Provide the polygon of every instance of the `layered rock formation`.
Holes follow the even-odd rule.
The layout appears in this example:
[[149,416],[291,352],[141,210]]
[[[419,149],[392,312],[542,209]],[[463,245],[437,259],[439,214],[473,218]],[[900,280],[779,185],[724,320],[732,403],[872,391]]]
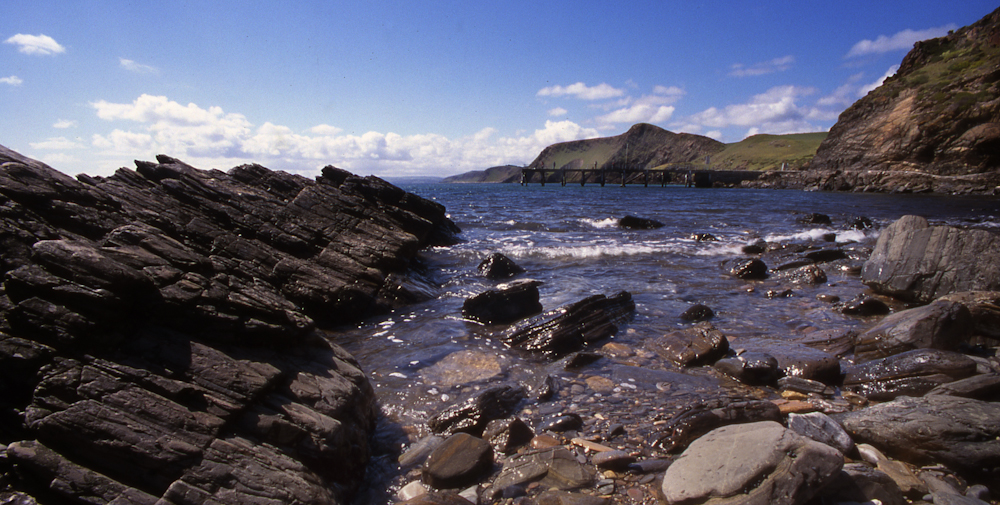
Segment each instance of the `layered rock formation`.
[[7,457],[0,460],[3,483],[42,502],[147,503],[343,503],[363,474],[376,413],[374,390],[352,356],[323,339],[317,328],[350,321],[415,299],[404,272],[422,246],[450,241],[457,230],[439,205],[407,193],[376,178],[363,179],[329,166],[314,180],[247,164],[226,172],[198,170],[165,155],[105,178],[67,176],[0,146],[0,263],[4,276],[0,297],[0,439]]

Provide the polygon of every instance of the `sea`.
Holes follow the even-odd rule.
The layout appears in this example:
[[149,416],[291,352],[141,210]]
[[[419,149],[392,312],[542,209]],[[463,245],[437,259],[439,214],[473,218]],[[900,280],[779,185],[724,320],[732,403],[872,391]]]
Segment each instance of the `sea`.
[[[776,276],[762,281],[743,281],[730,275],[727,267],[734,259],[746,257],[741,248],[761,240],[773,246],[838,247],[863,255],[870,251],[882,230],[904,214],[924,215],[931,223],[1000,230],[1000,197],[811,192],[788,190],[580,185],[457,184],[425,183],[400,186],[406,190],[444,205],[451,220],[461,228],[460,243],[421,251],[418,268],[430,299],[329,333],[331,339],[354,355],[369,376],[378,395],[381,415],[365,501],[391,500],[391,492],[408,479],[395,459],[425,435],[428,417],[487,385],[511,381],[529,383],[549,374],[572,380],[572,374],[540,357],[508,349],[494,336],[501,328],[485,327],[461,318],[463,301],[498,284],[479,276],[477,266],[489,253],[500,252],[526,270],[516,278],[539,280],[541,304],[547,312],[595,294],[630,292],[636,304],[635,316],[609,341],[640,350],[645,340],[691,324],[678,316],[694,304],[708,305],[715,313],[710,322],[734,343],[764,338],[777,344],[820,329],[862,329],[873,324],[871,319],[843,314],[829,300],[832,295],[846,301],[868,292],[859,277],[858,264],[825,265],[827,281],[817,285],[788,285]],[[660,221],[664,227],[645,230],[621,229],[617,222],[627,215]],[[829,215],[830,224],[811,224],[811,214]],[[380,499],[370,489],[385,489]],[[602,370],[592,368],[586,373],[600,375]]]

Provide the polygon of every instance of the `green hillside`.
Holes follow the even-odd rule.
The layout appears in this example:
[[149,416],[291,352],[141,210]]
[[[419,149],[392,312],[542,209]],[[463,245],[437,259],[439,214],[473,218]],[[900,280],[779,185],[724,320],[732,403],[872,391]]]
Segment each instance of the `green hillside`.
[[799,169],[812,159],[822,141],[827,137],[827,132],[778,135],[762,134],[751,136],[737,143],[726,144],[725,148],[711,158],[711,168],[718,169],[763,170],[774,170],[781,169],[783,163],[787,163],[787,169]]

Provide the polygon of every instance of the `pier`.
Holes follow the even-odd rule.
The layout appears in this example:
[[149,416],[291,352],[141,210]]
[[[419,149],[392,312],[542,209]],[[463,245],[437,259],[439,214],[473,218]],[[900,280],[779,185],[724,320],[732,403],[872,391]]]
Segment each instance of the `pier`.
[[579,168],[521,168],[521,186],[537,182],[543,186],[547,183],[557,183],[564,187],[569,183],[579,183],[582,187],[588,183],[597,184],[603,187],[608,184],[621,186],[641,184],[645,187],[658,184],[664,188],[667,184],[703,188],[719,185],[726,186],[738,185],[745,180],[754,180],[762,176],[762,171],[736,170],[719,170],[697,169],[690,165],[680,165],[653,169],[639,168],[620,168],[616,169],[596,168],[587,169]]

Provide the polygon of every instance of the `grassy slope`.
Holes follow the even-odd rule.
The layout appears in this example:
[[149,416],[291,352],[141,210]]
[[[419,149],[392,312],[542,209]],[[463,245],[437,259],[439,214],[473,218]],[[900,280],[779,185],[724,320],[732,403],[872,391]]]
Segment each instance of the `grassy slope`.
[[720,169],[765,170],[775,170],[781,168],[782,163],[788,163],[788,169],[798,169],[812,158],[820,144],[827,136],[827,132],[779,135],[760,134],[749,137],[737,143],[727,144],[724,150],[711,158],[711,168]]

